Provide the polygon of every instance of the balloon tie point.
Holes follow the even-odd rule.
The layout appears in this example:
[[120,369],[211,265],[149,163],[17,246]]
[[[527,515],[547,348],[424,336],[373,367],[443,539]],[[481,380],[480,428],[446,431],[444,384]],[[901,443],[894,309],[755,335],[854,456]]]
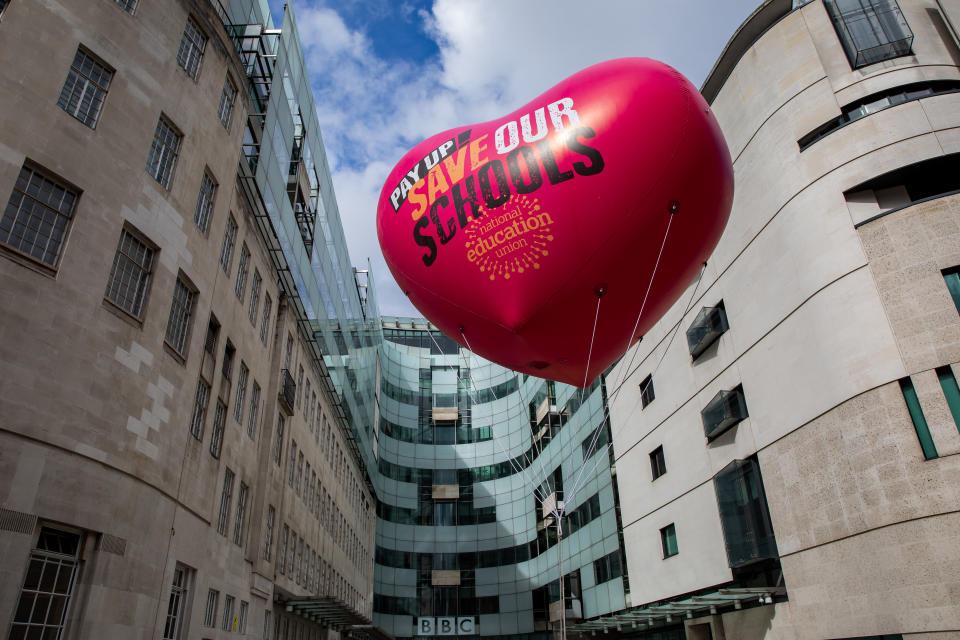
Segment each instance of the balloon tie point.
[[668,210],[670,214],[675,214],[679,209],[679,201],[675,200],[670,201],[670,202],[668,206]]
[[600,283],[595,286],[594,291],[598,298],[603,297],[607,293],[608,289],[606,283]]

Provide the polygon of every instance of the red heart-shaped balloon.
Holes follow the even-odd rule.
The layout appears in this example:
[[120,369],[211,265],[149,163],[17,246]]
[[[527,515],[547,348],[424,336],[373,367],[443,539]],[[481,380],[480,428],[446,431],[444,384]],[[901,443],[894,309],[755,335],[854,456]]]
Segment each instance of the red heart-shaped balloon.
[[648,330],[688,286],[718,241],[728,218],[733,196],[732,164],[718,125],[701,94],[677,71],[651,59],[629,58],[600,63],[571,76],[515,112],[486,123],[449,130],[429,138],[407,153],[392,171],[382,191],[377,214],[377,232],[389,269],[414,305],[443,332],[481,356],[515,370],[580,386],[590,382]]

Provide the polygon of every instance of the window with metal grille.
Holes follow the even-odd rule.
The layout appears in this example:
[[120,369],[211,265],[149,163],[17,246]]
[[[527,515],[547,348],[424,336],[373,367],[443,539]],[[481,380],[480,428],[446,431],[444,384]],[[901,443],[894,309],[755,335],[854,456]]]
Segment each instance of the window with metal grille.
[[207,627],[214,627],[218,608],[219,598],[219,591],[209,588],[203,624]]
[[225,470],[218,520],[217,531],[221,535],[226,537],[229,525],[229,514],[232,497],[232,491],[234,479],[234,474],[228,467]]
[[237,94],[237,89],[235,85],[228,75],[225,79],[223,88],[218,108],[218,117],[221,123],[228,130],[232,119],[232,115]]
[[277,466],[281,466],[283,436],[284,434],[284,417],[282,413],[278,413],[278,418],[276,430],[273,455],[274,461]]
[[295,483],[295,493],[299,496],[301,492],[302,479],[303,475],[304,465],[304,455],[301,450],[298,455],[297,468]]
[[158,121],[146,166],[146,171],[160,184],[165,188],[169,188],[180,147],[182,135],[165,117],[161,116]]
[[232,261],[232,257],[237,235],[238,226],[233,216],[231,214],[228,218],[221,250],[220,263],[225,273],[229,274]]
[[296,556],[297,542],[297,536],[294,530],[291,529],[290,534],[290,543],[288,557],[287,574],[292,580],[294,577],[294,572]]
[[235,287],[235,292],[238,299],[242,301],[245,294],[246,281],[249,269],[250,253],[245,243],[242,246]]
[[125,227],[122,230],[105,293],[106,299],[136,318],[142,318],[144,304],[154,262],[155,249]]
[[284,524],[282,530],[281,543],[279,552],[277,565],[280,573],[285,573],[288,541],[289,532],[289,528],[287,524]]
[[23,165],[0,222],[0,242],[15,251],[50,267],[57,266],[79,195],[78,192],[43,175],[35,169]]
[[206,234],[208,230],[214,204],[218,184],[207,171],[204,171],[202,178],[194,219],[195,223],[202,233]]
[[233,542],[238,545],[242,545],[245,520],[245,512],[248,493],[248,489],[247,485],[241,482],[239,487],[238,498],[235,517]]
[[130,14],[133,15],[139,0],[116,0],[117,4]]
[[959,313],[960,313],[960,266],[956,266],[942,271],[946,286]]
[[247,428],[248,437],[252,440],[256,440],[257,424],[257,419],[259,407],[261,389],[257,382],[253,381]]
[[272,548],[272,540],[275,517],[275,509],[272,505],[268,505],[268,511],[266,519],[264,536],[263,559],[268,562],[271,562]]
[[192,582],[193,570],[178,562],[175,568],[171,588],[162,640],[180,640],[184,637],[183,628],[186,615],[185,607],[190,603],[189,590]]
[[114,72],[82,48],[78,48],[72,64],[58,100],[58,105],[72,116],[91,128],[96,126]]
[[205,46],[206,38],[201,31],[192,18],[188,17],[184,32],[182,36],[177,56],[178,63],[187,73],[193,80],[197,77]]
[[181,274],[176,281],[165,337],[166,343],[181,356],[185,356],[188,338],[190,331],[192,316],[196,295],[195,291],[184,279]]
[[204,428],[205,418],[210,392],[210,386],[202,377],[198,381],[197,390],[195,396],[195,405],[191,421],[190,432],[196,439],[202,441]]
[[259,306],[259,301],[261,289],[262,279],[258,271],[255,267],[251,288],[248,315],[251,324],[256,328],[257,313]]
[[260,329],[260,339],[263,344],[266,344],[266,340],[270,323],[270,317],[272,309],[272,300],[268,292],[264,294],[264,304]]
[[67,612],[75,583],[82,540],[80,534],[42,526],[36,545],[31,554],[10,627],[10,638],[60,638],[65,625]]
[[234,597],[226,594],[224,602],[224,610],[221,625],[221,629],[225,631],[231,631],[233,627],[233,617]]
[[825,5],[851,65],[854,69],[885,60],[910,54],[914,36],[902,13],[896,0],[825,0]]
[[245,363],[241,360],[240,370],[237,385],[237,392],[235,397],[234,416],[237,422],[242,424],[247,382],[248,381],[249,371]]
[[[210,453],[214,458],[219,459],[222,449],[226,411],[226,407],[223,402],[218,399],[216,404],[212,435],[209,449]],[[225,530],[222,534],[226,535]]]
[[239,608],[239,615],[237,631],[240,634],[246,634],[246,625],[247,615],[249,604],[245,601],[241,601]]

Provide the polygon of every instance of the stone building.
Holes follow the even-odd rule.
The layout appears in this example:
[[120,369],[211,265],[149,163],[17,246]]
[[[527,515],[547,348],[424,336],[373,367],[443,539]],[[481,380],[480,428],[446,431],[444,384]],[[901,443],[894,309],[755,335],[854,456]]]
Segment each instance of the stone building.
[[[374,499],[351,425],[368,425],[357,393],[343,391],[343,378],[365,376],[360,343],[321,352],[317,341],[363,332],[363,307],[345,247],[292,11],[276,29],[265,2],[190,0],[55,0],[0,3],[0,55],[5,59],[0,106],[0,191],[6,202],[0,220],[0,335],[0,631],[8,638],[321,638],[371,623]],[[336,292],[337,301],[318,321],[319,289]]]
[[815,0],[807,3],[771,0],[759,7],[735,33],[702,88],[726,135],[735,169],[736,195],[728,228],[700,278],[608,378],[632,608],[581,627],[638,637],[699,639],[960,638],[960,549],[956,543],[960,438],[960,395],[956,382],[960,357],[960,46],[960,4],[944,0]]

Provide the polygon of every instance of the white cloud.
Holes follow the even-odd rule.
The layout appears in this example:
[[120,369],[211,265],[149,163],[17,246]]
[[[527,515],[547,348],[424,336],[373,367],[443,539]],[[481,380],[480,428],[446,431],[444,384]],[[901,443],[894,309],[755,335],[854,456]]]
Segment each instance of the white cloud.
[[432,134],[460,125],[488,120],[519,107],[564,78],[592,64],[615,57],[648,56],[671,64],[699,86],[736,28],[758,4],[759,0],[613,0],[587,5],[581,1],[523,2],[464,0],[435,0],[431,10],[414,13],[407,4],[403,16],[420,18],[422,28],[440,45],[440,59],[388,61],[377,56],[367,34],[350,28],[335,9],[316,5],[314,0],[298,0],[295,9],[345,231],[352,261],[359,266],[372,259],[381,312],[386,315],[419,315],[395,285],[380,252],[375,229],[376,206],[382,184],[394,163],[411,147]]

